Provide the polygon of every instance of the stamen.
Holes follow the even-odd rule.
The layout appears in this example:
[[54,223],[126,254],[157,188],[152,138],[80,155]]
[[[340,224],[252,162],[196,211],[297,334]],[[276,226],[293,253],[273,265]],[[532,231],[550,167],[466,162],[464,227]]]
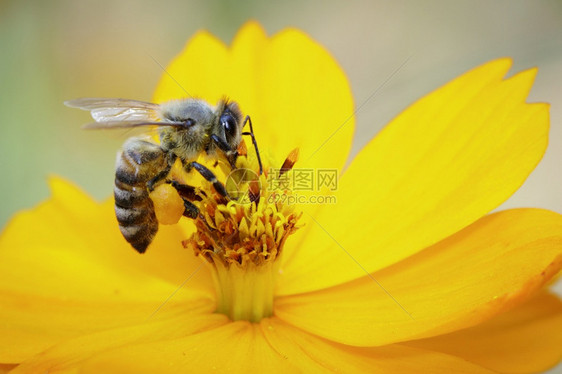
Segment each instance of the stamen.
[[280,170],[279,174],[280,176],[289,171],[293,168],[294,164],[298,161],[299,153],[299,148],[294,148],[289,154],[283,164]]
[[[185,247],[204,259],[210,268],[214,278],[217,297],[217,312],[227,314],[232,320],[247,320],[255,322],[272,315],[273,309],[273,295],[278,268],[284,245],[288,237],[298,229],[297,224],[303,213],[295,212],[295,205],[287,205],[272,198],[282,192],[271,187],[265,174],[259,175],[255,173],[256,167],[247,157],[240,154],[237,163],[237,169],[233,170],[230,177],[234,179],[231,184],[244,191],[246,197],[228,201],[214,191],[210,182],[203,181],[201,201],[196,202],[200,212],[199,216],[195,221],[197,231],[187,240],[183,242]],[[288,172],[294,165],[298,158],[298,148],[289,154],[283,165],[284,172]],[[244,173],[243,167],[247,168],[248,173]]]
[[247,156],[247,147],[244,140],[242,139],[238,147],[237,151],[239,156]]

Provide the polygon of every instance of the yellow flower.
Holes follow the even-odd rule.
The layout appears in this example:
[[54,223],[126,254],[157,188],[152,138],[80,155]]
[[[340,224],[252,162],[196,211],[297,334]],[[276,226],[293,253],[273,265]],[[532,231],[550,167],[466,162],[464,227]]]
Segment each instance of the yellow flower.
[[[162,226],[148,253],[139,256],[121,237],[114,217],[112,201],[97,204],[71,184],[51,178],[52,199],[31,210],[17,214],[0,236],[0,362],[5,370],[17,365],[13,373],[80,373],[245,372],[445,372],[533,372],[547,369],[559,360],[562,348],[562,304],[558,298],[541,289],[562,267],[562,215],[539,209],[516,209],[487,214],[514,193],[541,159],[547,145],[548,105],[524,103],[537,69],[527,70],[504,80],[512,61],[500,58],[472,70],[409,106],[366,146],[339,177],[335,204],[298,204],[292,208],[303,213],[297,231],[286,239],[278,265],[272,317],[233,321],[217,310],[211,269],[180,244],[196,232],[193,224],[185,218],[178,225]],[[257,23],[247,23],[229,48],[205,32],[198,33],[168,68],[153,98],[158,101],[187,96],[175,80],[191,94],[214,103],[225,95],[237,101],[243,112],[251,115],[259,145],[270,165],[280,165],[293,148],[300,149],[299,168],[343,170],[353,136],[353,105],[346,77],[326,51],[299,31],[287,28],[269,39]],[[247,281],[245,288],[250,294],[263,284]]]

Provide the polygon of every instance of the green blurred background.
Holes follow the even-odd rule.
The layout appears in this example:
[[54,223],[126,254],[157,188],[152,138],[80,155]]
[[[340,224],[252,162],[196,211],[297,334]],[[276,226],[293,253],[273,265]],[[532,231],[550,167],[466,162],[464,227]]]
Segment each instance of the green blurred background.
[[[534,66],[539,66],[539,73],[530,100],[551,102],[551,142],[545,158],[526,183],[503,207],[533,206],[562,211],[562,4],[558,1],[319,1],[174,1],[102,1],[0,1],[0,127],[1,197],[0,226],[4,226],[13,212],[32,207],[49,195],[45,177],[54,173],[72,180],[96,198],[102,199],[111,195],[115,154],[126,137],[125,133],[87,132],[80,129],[80,125],[90,120],[87,113],[63,107],[63,100],[86,96],[119,97],[149,100],[162,71],[150,56],[165,65],[180,51],[189,37],[198,29],[207,29],[229,44],[237,29],[248,19],[258,19],[270,34],[288,25],[301,28],[330,49],[349,76],[357,105],[361,104],[377,89],[377,94],[362,107],[357,116],[357,132],[353,152],[357,151],[402,109],[419,97],[475,65],[500,56],[513,56],[515,71]],[[383,84],[409,57],[408,62],[387,83]]]

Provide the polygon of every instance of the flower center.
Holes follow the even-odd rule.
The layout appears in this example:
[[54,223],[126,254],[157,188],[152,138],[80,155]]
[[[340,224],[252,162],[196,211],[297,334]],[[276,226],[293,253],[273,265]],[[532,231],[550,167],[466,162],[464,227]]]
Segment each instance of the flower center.
[[[289,193],[272,187],[269,178],[280,176],[266,172],[262,175],[257,175],[246,156],[239,158],[236,169],[231,172],[227,179],[226,188],[233,200],[228,200],[216,193],[209,184],[203,183],[203,197],[198,206],[200,213],[195,222],[197,230],[183,245],[205,260],[212,271],[217,298],[217,312],[228,315],[232,320],[245,320],[256,322],[272,315],[275,283],[284,244],[287,238],[298,229],[297,222],[302,214],[295,212],[294,206],[285,204],[275,197],[281,193]],[[292,152],[288,159],[277,173],[281,175],[291,170],[285,166],[294,164],[298,153]]]

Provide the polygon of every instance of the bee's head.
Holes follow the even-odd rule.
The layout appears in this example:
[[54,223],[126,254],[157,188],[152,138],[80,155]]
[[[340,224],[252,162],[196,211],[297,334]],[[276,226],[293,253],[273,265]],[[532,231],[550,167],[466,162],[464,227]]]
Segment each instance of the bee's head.
[[171,101],[162,105],[162,117],[172,122],[185,123],[187,129],[194,126],[210,127],[214,119],[215,115],[211,106],[203,100],[189,98],[175,101]]
[[242,114],[238,106],[235,102],[229,102],[226,100],[222,100],[217,106],[218,124],[217,135],[227,142],[231,149],[235,149],[240,145],[243,123]]

